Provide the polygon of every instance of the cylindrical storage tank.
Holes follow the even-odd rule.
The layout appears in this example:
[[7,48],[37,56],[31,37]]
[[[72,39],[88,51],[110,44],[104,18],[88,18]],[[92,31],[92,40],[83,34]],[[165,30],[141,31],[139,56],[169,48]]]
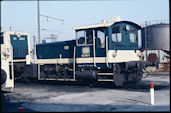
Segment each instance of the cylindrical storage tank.
[[155,68],[157,67],[147,67],[146,70],[148,70],[150,72],[170,72],[170,24],[166,23],[160,23],[158,24],[147,25],[147,26],[142,28],[142,44],[143,48],[147,51],[144,51],[144,56],[146,56],[146,58],[144,60],[151,62],[159,61],[159,65],[157,69]]
[[159,49],[163,49],[169,51],[170,51],[170,31],[169,33],[170,29],[169,31],[170,24],[167,24],[161,23],[159,24],[155,24],[147,26],[143,28],[144,32],[143,37],[144,35],[145,41],[145,48],[151,49],[154,50]]

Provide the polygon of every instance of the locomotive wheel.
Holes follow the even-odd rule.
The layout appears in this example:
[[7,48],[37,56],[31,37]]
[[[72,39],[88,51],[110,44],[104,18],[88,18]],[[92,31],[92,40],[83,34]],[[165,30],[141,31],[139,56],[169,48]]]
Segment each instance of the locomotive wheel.
[[141,63],[138,63],[137,68],[137,70],[133,73],[135,76],[131,81],[131,83],[135,83],[135,84],[141,80],[143,75],[142,71],[142,67],[143,68]]
[[137,82],[141,80],[141,77],[138,76],[136,72],[130,72],[132,73],[128,73],[128,81],[127,82],[132,84],[136,84]]
[[143,67],[142,63],[138,63],[137,67],[136,78],[136,83],[138,82],[142,79],[143,71],[142,73]]
[[7,78],[7,76],[6,72],[2,69],[1,70],[1,85],[4,84]]
[[121,68],[119,64],[115,64],[113,71],[114,71],[113,76],[114,82],[116,86],[123,86],[126,79],[125,77],[125,73],[121,72]]
[[132,81],[135,83],[139,82],[142,78],[142,74],[143,76],[142,72],[137,71],[136,76],[136,78]]

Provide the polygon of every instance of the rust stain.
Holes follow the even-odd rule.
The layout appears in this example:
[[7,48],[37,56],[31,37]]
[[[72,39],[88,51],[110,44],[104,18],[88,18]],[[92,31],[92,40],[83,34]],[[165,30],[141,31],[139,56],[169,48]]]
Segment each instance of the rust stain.
[[159,67],[157,70],[154,66],[149,66],[148,69],[149,72],[170,72],[170,63],[161,63],[160,62]]
[[155,62],[158,58],[156,54],[157,53],[150,53],[147,58],[148,61],[151,62]]

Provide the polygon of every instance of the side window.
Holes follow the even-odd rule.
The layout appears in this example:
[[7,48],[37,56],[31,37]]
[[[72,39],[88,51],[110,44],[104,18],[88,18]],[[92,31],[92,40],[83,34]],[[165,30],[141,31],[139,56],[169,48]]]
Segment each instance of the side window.
[[136,43],[137,31],[136,30],[132,30],[131,32],[130,30],[130,42],[132,43]]
[[83,30],[79,31],[76,32],[76,37],[78,41],[77,43],[83,45],[81,44],[85,44],[85,31]]
[[4,42],[3,36],[3,32],[1,32],[0,43],[1,44],[5,43]]
[[93,44],[93,30],[91,29],[87,30],[86,31],[86,44]]
[[89,29],[90,30],[84,30],[76,31],[77,44],[82,45],[89,44],[93,44],[93,30]]
[[5,43],[3,41],[3,37],[2,35],[0,41],[1,39],[0,43],[1,41],[0,45],[1,44]]
[[97,33],[97,46],[100,48],[105,48],[105,33],[101,31],[98,30]]
[[120,26],[114,26],[112,29],[112,40],[115,42],[121,42],[122,41],[122,37],[121,28]]

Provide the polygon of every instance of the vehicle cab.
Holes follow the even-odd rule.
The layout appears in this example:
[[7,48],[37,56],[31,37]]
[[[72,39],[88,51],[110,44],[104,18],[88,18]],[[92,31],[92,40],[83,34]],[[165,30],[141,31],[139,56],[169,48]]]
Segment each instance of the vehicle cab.
[[99,81],[114,81],[115,85],[120,86],[122,86],[126,80],[127,81],[131,80],[136,82],[140,80],[141,80],[142,77],[143,63],[141,55],[142,54],[141,49],[142,49],[141,28],[140,26],[132,22],[128,21],[114,21],[116,22],[108,23],[108,22],[97,24],[87,26],[83,26],[75,27],[76,39],[76,53],[75,61],[76,61],[75,65],[76,69],[76,78],[81,79],[85,79],[90,80],[87,78],[90,78]]
[[112,64],[114,63],[118,63],[134,61],[139,61],[140,59],[139,55],[141,51],[138,51],[142,48],[141,39],[141,30],[140,32],[141,27],[138,25],[132,22],[128,21],[117,21],[119,22],[109,23],[104,23],[86,26],[75,27],[74,29],[76,34],[76,61],[78,65],[77,66],[82,68],[91,67],[93,68],[98,67],[105,67],[112,68]]
[[11,91],[13,91],[14,85],[14,79],[13,64],[13,53],[12,49],[13,49],[11,45],[9,40],[4,36],[6,35],[2,30],[1,32],[1,89],[11,88]]

